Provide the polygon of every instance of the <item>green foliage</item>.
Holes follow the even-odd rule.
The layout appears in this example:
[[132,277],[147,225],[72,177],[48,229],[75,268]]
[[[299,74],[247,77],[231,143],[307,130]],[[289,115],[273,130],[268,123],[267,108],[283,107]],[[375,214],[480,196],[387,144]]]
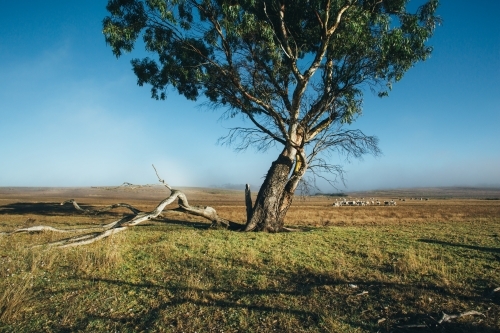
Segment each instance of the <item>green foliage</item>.
[[[110,0],[107,6],[110,15],[103,20],[105,39],[117,57],[132,50],[138,39],[142,37],[146,50],[153,54],[154,58],[136,59],[131,62],[139,84],[151,84],[153,98],[166,99],[165,90],[170,85],[189,99],[196,99],[202,92],[216,105],[224,105],[243,112],[274,111],[286,118],[299,107],[301,101],[292,101],[291,94],[297,95],[304,84],[315,84],[306,90],[311,96],[306,99],[314,101],[306,112],[313,111],[316,104],[321,103],[321,111],[334,107],[343,114],[339,118],[348,123],[361,111],[361,85],[366,84],[380,88],[379,95],[386,95],[391,83],[400,79],[416,62],[427,59],[432,49],[425,44],[433,32],[438,19],[435,15],[438,1],[432,0],[424,4],[414,14],[406,11],[407,0],[314,1],[287,1],[286,6],[271,0],[264,1]],[[316,81],[299,82],[314,66],[318,66],[320,72]],[[337,28],[330,32],[342,10],[346,6]],[[330,97],[323,101],[324,94]]]
[[[131,51],[140,38],[151,56],[131,61],[139,85],[150,84],[153,98],[165,100],[167,88],[172,87],[188,99],[195,100],[202,94],[216,107],[222,107],[230,118],[240,114],[249,119],[256,130],[240,129],[229,135],[227,141],[233,142],[239,131],[242,141],[241,150],[253,144],[266,148],[270,142],[296,145],[292,136],[301,135],[300,149],[314,144],[314,153],[335,147],[335,136],[344,123],[350,124],[361,114],[363,93],[369,88],[380,96],[387,96],[392,84],[400,79],[416,63],[428,58],[433,49],[426,44],[440,19],[435,15],[438,4],[437,0],[424,1],[414,13],[407,11],[408,0],[297,0],[282,2],[274,0],[259,1],[249,0],[109,0],[107,7],[110,15],[103,20],[103,32],[116,57]],[[327,140],[317,140],[318,135],[325,132],[334,134]],[[318,142],[329,141],[328,145],[321,147]],[[378,148],[374,145],[371,149],[376,155]],[[366,140],[374,142],[373,137]]]

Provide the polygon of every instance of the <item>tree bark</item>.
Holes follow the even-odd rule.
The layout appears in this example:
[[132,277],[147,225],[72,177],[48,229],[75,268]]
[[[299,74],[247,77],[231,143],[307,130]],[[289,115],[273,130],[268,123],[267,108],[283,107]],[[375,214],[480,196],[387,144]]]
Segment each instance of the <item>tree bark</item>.
[[245,199],[246,211],[247,219],[246,224],[250,223],[251,217],[252,219],[253,211],[251,195],[250,185],[248,184],[246,184],[245,191]]
[[297,152],[295,148],[290,147],[286,147],[280,155],[277,160],[273,162],[259,191],[253,208],[252,215],[245,227],[245,231],[257,231],[278,232],[283,230],[284,224],[284,218],[287,210],[291,203],[293,196],[293,192],[291,187],[287,190],[287,186],[289,183],[289,176],[294,164]]

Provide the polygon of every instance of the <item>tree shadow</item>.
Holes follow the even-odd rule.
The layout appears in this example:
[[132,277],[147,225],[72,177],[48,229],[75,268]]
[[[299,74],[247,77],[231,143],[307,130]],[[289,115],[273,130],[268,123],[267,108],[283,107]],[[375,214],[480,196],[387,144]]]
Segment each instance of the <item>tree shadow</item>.
[[[71,278],[77,280],[84,280],[92,284],[99,283],[118,286],[122,290],[130,289],[144,291],[150,294],[155,294],[160,290],[166,291],[173,295],[171,300],[161,302],[157,305],[149,308],[139,316],[130,317],[126,314],[115,316],[91,313],[87,312],[84,318],[80,318],[73,325],[64,327],[56,321],[51,322],[51,329],[56,332],[71,332],[77,330],[85,330],[92,320],[100,320],[116,323],[122,329],[127,327],[140,331],[148,331],[161,317],[161,312],[180,305],[189,304],[198,308],[216,308],[225,311],[230,309],[237,310],[246,310],[250,312],[258,312],[264,315],[270,315],[278,313],[285,313],[300,319],[301,322],[312,321],[318,322],[319,318],[318,314],[313,312],[302,309],[293,309],[282,307],[272,306],[268,306],[261,304],[250,304],[240,303],[240,300],[252,296],[258,296],[269,297],[273,295],[283,295],[285,292],[275,289],[253,289],[239,290],[228,288],[214,288],[206,289],[183,286],[172,286],[149,283],[136,283],[127,281],[119,280],[96,278],[91,277],[89,278]],[[204,300],[195,297],[189,297],[188,294],[204,294]],[[225,299],[220,299],[220,293],[228,295]],[[176,318],[170,324],[175,327],[176,325]],[[186,332],[186,327],[181,330]],[[296,293],[288,293],[292,295]],[[212,319],[207,318],[207,321]]]
[[[488,296],[490,289],[474,294],[464,292],[454,289],[424,282],[418,283],[399,283],[383,282],[375,279],[371,280],[353,280],[333,279],[326,274],[299,274],[292,275],[291,280],[301,281],[296,283],[296,290],[306,295],[312,294],[316,290],[328,290],[331,297],[325,297],[325,306],[337,309],[342,309],[344,315],[348,318],[354,318],[346,320],[350,325],[367,331],[388,332],[475,332],[496,333],[500,332],[496,318],[500,318],[500,309],[498,302]],[[481,308],[480,312],[485,313],[489,318],[487,323],[483,322],[484,318],[469,316],[448,322],[438,323],[444,312],[448,314],[455,314]],[[428,295],[435,295],[446,301],[441,304],[437,303],[427,308],[414,305]],[[448,300],[461,305],[446,304]],[[459,306],[470,306],[470,308],[460,308]],[[325,289],[326,285],[332,288]]]
[[[262,332],[279,331],[280,314],[292,318],[301,324],[297,327],[297,331],[325,328],[325,318],[329,316],[335,320],[339,318],[353,329],[365,331],[394,332],[483,332],[488,333],[499,332],[494,323],[495,319],[500,313],[500,307],[480,295],[471,296],[448,288],[426,283],[390,283],[377,280],[349,280],[335,278],[327,273],[320,273],[304,267],[291,271],[264,272],[265,279],[278,281],[266,288],[226,284],[226,280],[221,280],[222,286],[214,286],[205,288],[189,286],[183,279],[175,280],[165,280],[165,283],[96,277],[88,276],[82,277],[76,276],[68,279],[93,284],[104,284],[103,291],[114,285],[124,296],[132,291],[144,298],[153,297],[161,294],[169,297],[158,297],[154,306],[144,306],[139,315],[131,317],[127,313],[107,314],[88,311],[80,314],[84,317],[72,323],[72,327],[61,327],[56,320],[52,322],[52,331],[63,332],[74,330],[84,330],[93,320],[100,320],[120,327],[135,330],[148,330],[155,326],[171,325],[171,331],[185,331],[185,318],[165,315],[179,306],[188,304],[199,311],[202,307],[205,313],[213,313],[217,311],[226,315],[232,311],[243,311],[261,317],[271,317],[277,321],[275,328],[257,329]],[[483,322],[477,317],[468,317],[452,322],[438,323],[443,311],[449,314],[472,309],[459,309],[454,305],[448,305],[447,300],[453,300],[452,303],[474,305],[480,312],[487,308],[488,322]],[[197,275],[203,270],[203,275],[216,276],[219,267],[209,265],[200,258],[192,258],[188,261],[182,262],[179,271],[190,270]],[[415,306],[421,295],[438,295],[446,302],[426,308]],[[256,265],[239,262],[233,269],[262,270]],[[318,313],[310,310],[316,308],[320,302],[322,310]],[[209,314],[207,321],[214,320]],[[413,324],[421,327],[411,328]]]
[[[90,218],[98,216],[101,217],[117,218],[121,217],[125,218],[128,216],[133,217],[126,208],[118,208],[114,211],[108,211],[97,214],[91,214],[78,211],[71,204],[61,205],[61,203],[51,202],[18,202],[0,206],[0,215],[24,215],[57,216],[87,216]],[[200,229],[210,229],[212,223],[194,222],[162,216],[160,216],[150,221],[153,222],[170,225],[175,225]],[[84,209],[89,209],[91,210],[99,208],[91,205],[80,204],[78,205]],[[134,226],[135,227],[146,227],[151,226],[151,223],[145,223]],[[174,210],[165,209],[162,214],[164,215]]]
[[[107,211],[96,214],[84,213],[77,210],[70,204],[61,205],[61,202],[17,202],[6,205],[0,207],[0,215],[22,215],[29,214],[47,216],[66,216],[70,215],[75,216],[75,215],[82,216],[119,216],[124,214],[126,208],[119,208],[114,211]],[[84,209],[99,209],[98,207],[90,205],[78,205]],[[128,215],[131,211],[126,210]]]
[[150,227],[155,224],[162,224],[178,226],[193,228],[198,229],[207,230],[211,228],[211,223],[207,222],[192,222],[184,220],[167,218],[163,217],[161,218],[157,218],[150,221],[152,222],[146,223],[145,223],[134,226],[134,228],[143,228]]
[[[61,205],[61,203],[49,202],[21,202],[17,203],[13,203],[6,205],[0,206],[0,215],[18,215],[33,214],[47,216],[56,216],[79,215],[85,215],[80,212],[76,211],[74,207],[71,204]],[[110,216],[115,216],[123,214],[119,212],[106,212],[99,215]],[[96,207],[89,205],[79,205],[85,209],[92,209]]]
[[495,253],[500,253],[500,248],[484,247],[471,245],[455,243],[436,240],[430,239],[418,239],[419,242],[449,246],[465,248],[475,250],[486,252]]

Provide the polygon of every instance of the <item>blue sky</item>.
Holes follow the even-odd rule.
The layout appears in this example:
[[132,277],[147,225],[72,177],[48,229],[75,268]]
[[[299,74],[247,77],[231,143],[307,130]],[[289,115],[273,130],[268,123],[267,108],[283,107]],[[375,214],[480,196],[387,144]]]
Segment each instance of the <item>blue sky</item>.
[[[171,92],[166,101],[153,101],[148,87],[138,87],[129,62],[135,53],[116,59],[104,41],[101,21],[106,16],[105,1],[37,1],[3,1],[0,12],[0,186],[87,186],[118,185],[124,182],[142,184],[158,182],[151,164],[155,164],[162,177],[173,186],[208,186],[214,184],[260,184],[271,163],[277,156],[277,150],[271,150],[264,154],[250,150],[238,154],[228,147],[217,145],[217,139],[226,133],[232,123],[219,120],[220,111],[207,111]],[[444,20],[430,43],[435,49],[430,59],[417,65],[396,85],[388,98],[381,98],[367,94],[364,100],[364,114],[353,125],[368,134],[378,136],[383,155],[376,158],[370,156],[345,164],[347,188],[338,183],[338,189],[345,191],[407,187],[448,186],[500,186],[500,37],[497,14],[500,10],[500,2],[481,0],[475,2],[442,0],[439,14]],[[335,191],[325,186],[321,187],[326,192]]]

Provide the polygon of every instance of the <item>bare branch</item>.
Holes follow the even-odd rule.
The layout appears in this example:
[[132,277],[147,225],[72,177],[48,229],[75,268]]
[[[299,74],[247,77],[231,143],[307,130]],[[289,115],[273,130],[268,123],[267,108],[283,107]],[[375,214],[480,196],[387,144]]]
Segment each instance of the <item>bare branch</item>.
[[164,186],[168,188],[170,190],[172,190],[170,186],[162,179],[160,177],[153,163],[152,165],[153,167],[160,183],[164,184]]
[[128,204],[124,203],[119,203],[111,205],[110,206],[95,210],[86,208],[86,209],[80,207],[74,199],[70,199],[61,203],[61,205],[63,205],[67,203],[72,203],[75,208],[76,209],[83,212],[88,214],[97,215],[106,212],[115,208],[123,207],[126,208],[130,209],[134,214],[138,214],[142,211]]
[[169,196],[163,200],[150,212],[143,212],[127,204],[123,203],[115,204],[98,210],[86,209],[80,207],[73,198],[60,204],[72,203],[76,210],[89,214],[97,214],[119,207],[125,207],[130,209],[134,215],[128,215],[118,220],[102,226],[89,228],[59,229],[48,226],[36,226],[18,229],[11,232],[2,232],[1,235],[11,235],[17,233],[38,233],[43,232],[74,233],[87,232],[87,234],[77,236],[46,244],[47,246],[68,247],[87,245],[125,230],[130,227],[135,226],[146,221],[152,220],[158,217],[166,207],[177,199],[179,207],[174,210],[206,218],[212,222],[212,227],[223,225],[227,228],[235,230],[241,230],[242,225],[219,217],[215,209],[208,206],[191,206],[188,201],[186,195],[181,191],[173,189],[160,177],[156,169],[153,164],[153,167],[160,182],[166,186],[171,192]]
[[6,232],[3,234],[11,235],[9,234],[22,233],[33,233],[48,232],[67,233],[71,233],[86,232],[91,231],[97,229],[102,229],[102,227],[83,228],[77,229],[59,229],[48,226],[32,226],[34,227],[23,228],[17,229],[11,232]]
[[482,313],[472,310],[473,311],[469,311],[457,314],[451,315],[449,315],[443,312],[443,316],[442,317],[438,322],[440,324],[442,324],[444,322],[448,322],[454,319],[472,315],[476,315],[485,317],[486,316]]
[[227,145],[229,146],[234,145],[239,140],[239,144],[234,148],[237,151],[243,151],[247,149],[251,146],[255,146],[258,151],[265,151],[271,147],[275,145],[276,141],[273,137],[268,136],[257,129],[236,127],[237,128],[231,128],[226,136],[219,138],[218,143]]
[[[484,314],[473,310],[472,311],[468,311],[456,314],[450,315],[447,314],[443,312],[441,319],[437,320],[436,320],[430,316],[429,317],[431,318],[439,325],[450,322],[451,320],[456,319],[467,316],[475,315],[476,316],[481,316],[486,317]],[[399,328],[428,328],[429,326],[430,325],[422,324],[409,324],[411,325],[406,325],[396,326]]]

